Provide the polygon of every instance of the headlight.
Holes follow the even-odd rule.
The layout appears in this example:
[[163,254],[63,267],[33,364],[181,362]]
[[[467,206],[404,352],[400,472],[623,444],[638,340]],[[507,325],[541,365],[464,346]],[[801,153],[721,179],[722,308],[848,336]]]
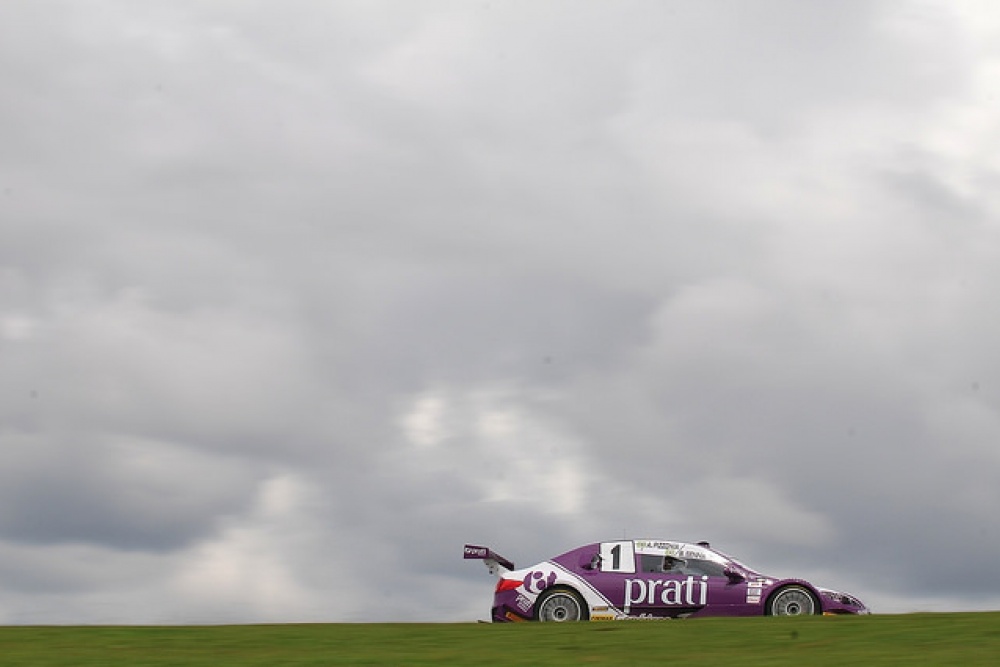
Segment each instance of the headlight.
[[862,607],[863,605],[856,599],[848,595],[836,591],[828,590],[820,590],[821,594],[825,597],[838,603],[845,605],[857,607]]

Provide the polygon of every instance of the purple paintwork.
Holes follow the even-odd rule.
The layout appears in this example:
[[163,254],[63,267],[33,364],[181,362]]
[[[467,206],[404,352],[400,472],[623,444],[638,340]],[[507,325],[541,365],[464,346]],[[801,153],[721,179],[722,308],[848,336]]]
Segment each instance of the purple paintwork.
[[494,622],[530,620],[605,620],[710,616],[740,616],[816,614],[865,614],[869,611],[860,601],[842,593],[819,588],[800,579],[779,579],[760,574],[702,542],[697,544],[660,540],[619,540],[583,546],[528,568],[515,569],[513,563],[485,547],[466,544],[464,558],[482,560],[498,579],[491,616]]

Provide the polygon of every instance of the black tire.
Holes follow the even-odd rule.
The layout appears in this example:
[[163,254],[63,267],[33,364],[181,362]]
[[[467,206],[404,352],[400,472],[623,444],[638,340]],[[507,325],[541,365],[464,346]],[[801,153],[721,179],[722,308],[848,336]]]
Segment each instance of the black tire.
[[767,602],[765,613],[772,616],[783,616],[812,615],[822,613],[821,605],[812,593],[803,586],[795,585],[788,585],[780,588],[771,595]]
[[589,620],[589,610],[580,595],[570,588],[558,587],[546,591],[539,597],[535,605],[535,618],[541,622],[569,622]]

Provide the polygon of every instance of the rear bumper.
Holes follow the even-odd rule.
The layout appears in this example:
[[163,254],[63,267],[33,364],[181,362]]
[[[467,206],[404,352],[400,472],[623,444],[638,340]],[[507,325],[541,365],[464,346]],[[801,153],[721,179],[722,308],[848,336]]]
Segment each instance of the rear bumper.
[[492,622],[496,623],[505,622],[525,622],[533,619],[522,615],[506,607],[493,607],[491,615]]
[[533,610],[531,600],[516,590],[500,592],[496,594],[491,612],[491,618],[493,622],[520,622],[533,620]]

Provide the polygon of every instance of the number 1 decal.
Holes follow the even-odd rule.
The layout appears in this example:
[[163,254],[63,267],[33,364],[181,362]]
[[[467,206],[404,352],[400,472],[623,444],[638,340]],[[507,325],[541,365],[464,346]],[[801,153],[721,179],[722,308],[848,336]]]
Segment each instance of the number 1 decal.
[[600,548],[601,558],[601,571],[606,572],[610,572],[631,573],[635,572],[635,566],[634,545],[632,541],[620,541],[618,542],[612,542],[602,543]]

